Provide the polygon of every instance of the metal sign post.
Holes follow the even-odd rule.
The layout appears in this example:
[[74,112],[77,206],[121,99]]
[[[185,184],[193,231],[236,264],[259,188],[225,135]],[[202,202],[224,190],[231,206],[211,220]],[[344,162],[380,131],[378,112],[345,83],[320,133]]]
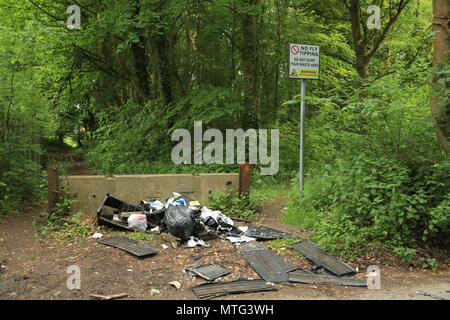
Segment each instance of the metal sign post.
[[304,128],[305,108],[305,104],[306,84],[306,80],[302,78],[301,83],[301,98],[300,119],[300,185],[299,183],[300,191],[300,196],[302,196],[304,185]]
[[293,79],[301,79],[301,97],[300,120],[300,180],[299,185],[301,198],[303,194],[304,184],[304,128],[305,110],[306,88],[306,79],[319,80],[320,60],[320,47],[315,45],[290,44],[289,77]]

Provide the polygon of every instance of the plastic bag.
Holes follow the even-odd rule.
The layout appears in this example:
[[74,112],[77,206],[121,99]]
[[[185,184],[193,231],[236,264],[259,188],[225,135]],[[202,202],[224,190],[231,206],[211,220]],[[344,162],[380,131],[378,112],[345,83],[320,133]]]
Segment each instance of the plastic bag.
[[169,205],[165,212],[164,216],[163,221],[168,230],[169,233],[179,238],[183,241],[187,241],[190,237],[194,235],[199,231],[199,227],[198,220],[200,212],[199,208],[195,207],[185,206],[180,205],[176,206],[172,205]]
[[189,203],[193,201],[189,196],[183,195],[178,195],[180,194],[173,192],[174,196],[175,197],[166,199],[164,206],[167,208],[171,205],[174,206],[185,206],[189,205]]
[[147,212],[152,213],[159,210],[164,209],[164,205],[158,200],[152,200],[148,202],[143,200],[142,199],[138,207],[139,210]]
[[200,219],[204,224],[206,226],[210,228],[215,229],[218,231],[230,231],[234,229],[234,224],[233,220],[223,214],[219,211],[213,211],[206,207],[203,207],[200,217]]
[[147,220],[146,215],[140,214],[132,214],[127,218],[128,226],[131,228],[135,228],[139,230],[145,231],[147,228]]
[[160,224],[163,218],[165,212],[165,208],[163,204],[158,200],[152,200],[148,202],[142,200],[139,205],[138,208],[139,211],[143,211],[147,218],[147,224],[151,224],[156,225]]

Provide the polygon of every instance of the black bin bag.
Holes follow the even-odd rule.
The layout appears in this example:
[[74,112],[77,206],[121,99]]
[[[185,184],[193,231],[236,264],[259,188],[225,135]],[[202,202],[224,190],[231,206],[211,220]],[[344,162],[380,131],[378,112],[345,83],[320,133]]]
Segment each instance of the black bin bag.
[[170,206],[166,209],[163,221],[169,233],[176,237],[180,238],[183,242],[188,240],[190,236],[195,236],[201,228],[198,221],[200,214],[200,210],[198,207],[188,206],[178,206],[168,205]]

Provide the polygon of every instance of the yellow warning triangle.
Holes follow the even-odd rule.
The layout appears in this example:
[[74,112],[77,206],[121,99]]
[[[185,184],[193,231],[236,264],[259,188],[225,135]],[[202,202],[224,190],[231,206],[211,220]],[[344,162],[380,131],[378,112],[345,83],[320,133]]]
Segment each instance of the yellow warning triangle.
[[291,73],[291,76],[296,76],[294,77],[298,76],[296,71],[294,68]]

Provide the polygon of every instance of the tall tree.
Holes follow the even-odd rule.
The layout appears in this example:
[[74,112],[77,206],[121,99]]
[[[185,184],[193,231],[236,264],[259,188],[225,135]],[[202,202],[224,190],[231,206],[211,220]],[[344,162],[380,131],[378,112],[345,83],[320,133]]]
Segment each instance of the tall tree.
[[[383,27],[380,33],[368,30],[365,19],[366,15],[363,14],[360,0],[342,0],[350,16],[353,41],[354,45],[354,49],[356,56],[356,62],[355,67],[360,77],[365,78],[370,77],[369,64],[371,60],[380,48],[388,33],[391,29],[393,25],[398,19],[400,15],[410,1],[411,0],[400,0],[391,6],[391,1],[389,1],[389,7],[387,11],[388,20],[383,22]],[[379,4],[382,9],[384,2],[383,0]]]
[[258,58],[258,38],[256,33],[258,17],[258,5],[261,0],[244,0],[245,10],[243,17],[243,35],[242,52],[244,87],[244,103],[245,107],[244,120],[244,128],[258,128],[259,124],[258,99],[258,87],[259,81],[258,77],[259,73]]
[[[433,29],[436,33],[434,39],[433,62],[433,66],[448,66],[449,54],[450,47],[449,30],[450,0],[433,0]],[[434,93],[431,102],[431,114],[433,123],[436,129],[436,135],[444,151],[448,154],[450,153],[449,135],[450,131],[450,108],[448,105],[448,101],[446,101],[436,93]],[[435,87],[441,77],[437,76],[433,82],[433,86]]]

